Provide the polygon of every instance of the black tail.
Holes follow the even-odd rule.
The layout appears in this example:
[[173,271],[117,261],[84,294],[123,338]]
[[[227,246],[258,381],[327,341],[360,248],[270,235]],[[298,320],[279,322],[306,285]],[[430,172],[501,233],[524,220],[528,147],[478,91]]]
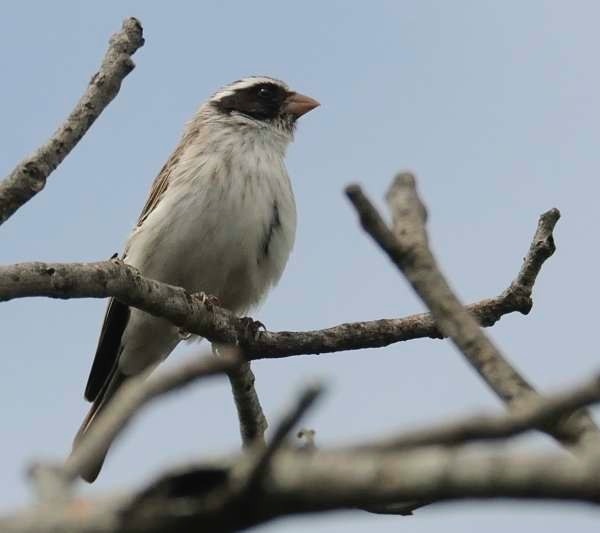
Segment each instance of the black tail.
[[[118,369],[118,360],[121,349],[121,339],[129,318],[130,312],[129,307],[112,298],[108,304],[96,352],[85,391],[85,398],[93,403],[91,408],[84,420],[74,440],[73,448],[75,449],[82,438],[94,422],[95,418],[107,404],[126,378]],[[108,451],[108,447],[97,460],[96,464],[88,470],[80,473],[81,477],[91,483],[97,478]]]

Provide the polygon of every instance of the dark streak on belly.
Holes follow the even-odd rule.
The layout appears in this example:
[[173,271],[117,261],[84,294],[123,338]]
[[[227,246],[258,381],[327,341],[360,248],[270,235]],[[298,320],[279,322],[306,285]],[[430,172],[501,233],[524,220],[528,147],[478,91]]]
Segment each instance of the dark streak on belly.
[[260,262],[268,257],[270,248],[274,234],[277,229],[281,227],[281,222],[279,213],[279,209],[276,201],[274,201],[272,211],[271,217],[268,225],[266,228],[265,235],[261,244],[261,248],[258,257],[258,262]]

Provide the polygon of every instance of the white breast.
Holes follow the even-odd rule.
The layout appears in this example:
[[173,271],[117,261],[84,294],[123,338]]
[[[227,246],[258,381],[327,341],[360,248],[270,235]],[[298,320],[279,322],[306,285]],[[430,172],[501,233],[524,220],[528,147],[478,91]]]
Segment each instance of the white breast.
[[225,130],[211,137],[213,142],[195,143],[184,152],[173,174],[169,187],[157,206],[129,240],[126,261],[139,269],[143,275],[183,287],[190,291],[203,291],[218,297],[222,305],[236,312],[243,312],[258,302],[281,276],[293,244],[296,225],[296,211],[292,190],[283,160],[286,142],[267,130],[263,132],[254,128],[237,128],[234,132]]
[[[292,137],[254,124],[244,124],[244,118],[237,124],[204,121],[203,130],[193,130],[194,122],[187,129],[188,143],[171,171],[169,185],[158,203],[128,240],[125,261],[138,268],[144,276],[182,287],[191,292],[203,291],[218,298],[221,305],[237,313],[244,313],[263,298],[271,286],[279,280],[293,246],[296,224],[296,212],[293,194],[284,163],[284,153]],[[126,374],[135,374],[161,361],[171,352],[180,340],[177,329],[168,322],[133,308],[123,336],[119,367]]]

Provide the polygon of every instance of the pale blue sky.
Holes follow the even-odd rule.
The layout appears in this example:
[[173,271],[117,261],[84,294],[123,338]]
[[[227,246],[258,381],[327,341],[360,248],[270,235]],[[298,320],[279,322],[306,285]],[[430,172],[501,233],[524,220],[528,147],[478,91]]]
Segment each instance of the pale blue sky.
[[[491,331],[494,338],[530,380],[544,390],[572,383],[597,369],[597,241],[600,162],[600,76],[598,66],[600,3],[593,1],[486,1],[260,2],[4,2],[0,11],[0,71],[2,75],[0,176],[48,136],[78,99],[105,51],[107,39],[129,14],[141,18],[147,42],[134,58],[138,68],[125,80],[121,93],[37,197],[0,228],[2,263],[30,260],[81,261],[104,259],[119,251],[144,202],[149,185],[178,140],[183,125],[199,104],[219,86],[249,74],[269,74],[322,101],[322,107],[302,119],[288,162],[298,200],[299,222],[296,246],[283,280],[256,316],[272,330],[320,328],[345,321],[399,316],[423,310],[405,282],[359,228],[341,189],[350,181],[359,181],[379,203],[395,171],[413,169],[430,212],[431,242],[454,286],[467,301],[494,295],[503,289],[517,272],[540,212],[556,205],[564,213],[556,232],[558,251],[541,272],[531,315],[506,317]],[[322,445],[339,443],[500,405],[448,342],[418,340],[381,349],[324,356],[307,356],[255,363],[258,391],[271,421],[305,380],[317,377],[329,383],[329,393],[307,420]],[[82,395],[106,302],[97,300],[61,301],[30,299],[0,304],[2,344],[0,402],[0,508],[26,502],[31,495],[22,475],[28,459],[64,457],[87,406]],[[146,411],[115,447],[93,492],[128,486],[152,475],[162,465],[238,447],[239,438],[233,405],[225,380],[184,392]],[[380,517],[357,512],[289,519],[263,527],[262,531],[381,532],[488,531],[596,531],[599,511],[579,505],[487,503],[467,503],[426,508],[412,518]],[[169,364],[177,363],[190,349],[174,353]],[[526,442],[552,447],[541,437]]]

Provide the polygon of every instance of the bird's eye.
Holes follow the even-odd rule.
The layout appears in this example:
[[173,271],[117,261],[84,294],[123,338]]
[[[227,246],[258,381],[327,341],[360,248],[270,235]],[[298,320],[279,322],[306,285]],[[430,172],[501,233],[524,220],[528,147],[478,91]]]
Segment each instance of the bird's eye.
[[259,98],[268,98],[272,96],[273,92],[269,87],[260,87],[258,90],[257,94]]

